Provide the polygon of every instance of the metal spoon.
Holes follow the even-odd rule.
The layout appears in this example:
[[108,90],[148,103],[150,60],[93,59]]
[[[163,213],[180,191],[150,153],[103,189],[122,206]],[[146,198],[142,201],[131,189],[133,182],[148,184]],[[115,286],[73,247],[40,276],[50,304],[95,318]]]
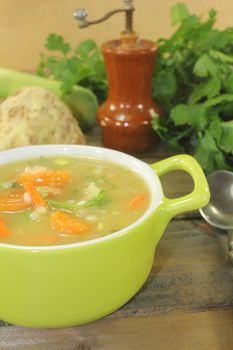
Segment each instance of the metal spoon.
[[216,171],[211,173],[207,178],[209,184],[211,196],[209,204],[205,207],[199,210],[202,216],[209,224],[214,226],[228,231],[228,246],[229,256],[233,263],[233,172],[227,171]]

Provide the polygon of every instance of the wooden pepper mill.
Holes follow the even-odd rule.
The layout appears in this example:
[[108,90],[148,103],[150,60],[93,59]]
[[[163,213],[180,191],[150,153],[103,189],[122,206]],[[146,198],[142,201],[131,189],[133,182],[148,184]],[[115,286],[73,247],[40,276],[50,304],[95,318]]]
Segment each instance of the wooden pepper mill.
[[87,11],[83,9],[77,10],[74,14],[75,18],[79,20],[79,27],[82,28],[94,24],[102,22],[114,14],[120,12],[125,12],[126,18],[126,26],[119,40],[114,40],[104,43],[101,48],[104,57],[107,73],[107,77],[109,85],[108,98],[97,110],[97,123],[100,125],[102,133],[102,142],[105,147],[112,148],[129,153],[139,153],[147,151],[153,148],[157,141],[157,137],[151,127],[151,117],[155,114],[160,115],[161,111],[152,98],[152,80],[154,65],[158,48],[152,41],[139,39],[137,34],[133,30],[132,26],[134,9],[133,0],[124,0],[125,6],[124,8],[113,10],[98,20],[90,22],[86,20],[87,15]]

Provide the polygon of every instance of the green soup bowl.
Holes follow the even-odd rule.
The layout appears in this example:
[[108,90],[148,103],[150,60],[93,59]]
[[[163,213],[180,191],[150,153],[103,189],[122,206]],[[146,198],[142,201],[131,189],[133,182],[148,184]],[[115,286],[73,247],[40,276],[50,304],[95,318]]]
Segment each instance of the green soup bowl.
[[[88,157],[111,161],[132,169],[141,176],[150,188],[151,198],[147,211],[133,224],[119,231],[103,237],[79,243],[53,246],[22,246],[0,243],[0,276],[1,280],[0,295],[0,319],[20,326],[54,328],[78,325],[99,319],[113,312],[123,305],[132,298],[143,285],[151,270],[156,246],[168,223],[173,216],[188,211],[198,209],[206,205],[209,200],[209,189],[204,173],[195,159],[187,155],[177,155],[150,165],[124,153],[99,147],[72,145],[43,145],[14,149],[0,153],[0,165],[10,162],[42,156],[63,156]],[[182,170],[190,174],[194,183],[194,188],[192,192],[184,196],[174,199],[165,198],[159,177],[175,170]]]

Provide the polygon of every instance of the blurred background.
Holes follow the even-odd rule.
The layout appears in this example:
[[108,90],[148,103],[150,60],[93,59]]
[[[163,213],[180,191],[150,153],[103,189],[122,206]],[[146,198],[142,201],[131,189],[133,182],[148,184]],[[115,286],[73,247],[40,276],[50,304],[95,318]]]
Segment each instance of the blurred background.
[[[39,55],[43,48],[46,38],[49,33],[56,33],[61,35],[74,46],[82,40],[92,38],[99,44],[108,40],[118,37],[120,32],[124,26],[124,18],[123,14],[117,14],[106,22],[101,24],[82,29],[78,29],[78,24],[73,18],[73,13],[75,9],[82,7],[87,8],[89,12],[88,20],[93,20],[99,18],[112,9],[122,7],[124,1],[120,0],[48,0],[0,0],[0,66],[17,69],[30,71],[34,71],[39,60]],[[166,37],[172,33],[172,27],[170,21],[169,13],[170,7],[178,2],[178,0],[135,0],[135,30],[144,38],[156,40],[160,37]],[[201,14],[206,17],[208,12],[211,8],[215,8],[218,13],[218,19],[217,26],[219,29],[232,25],[233,0],[187,0],[184,2],[188,5],[190,12]]]

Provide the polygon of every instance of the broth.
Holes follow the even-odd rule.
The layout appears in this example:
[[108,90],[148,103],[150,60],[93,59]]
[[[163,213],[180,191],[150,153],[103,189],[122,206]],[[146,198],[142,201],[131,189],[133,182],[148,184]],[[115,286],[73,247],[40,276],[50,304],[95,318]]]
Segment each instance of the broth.
[[148,208],[150,200],[149,188],[143,179],[134,171],[111,162],[89,158],[65,157],[43,157],[25,160],[7,164],[1,166],[0,183],[0,242],[18,245],[39,246],[69,244],[98,238],[120,230],[136,221]]

